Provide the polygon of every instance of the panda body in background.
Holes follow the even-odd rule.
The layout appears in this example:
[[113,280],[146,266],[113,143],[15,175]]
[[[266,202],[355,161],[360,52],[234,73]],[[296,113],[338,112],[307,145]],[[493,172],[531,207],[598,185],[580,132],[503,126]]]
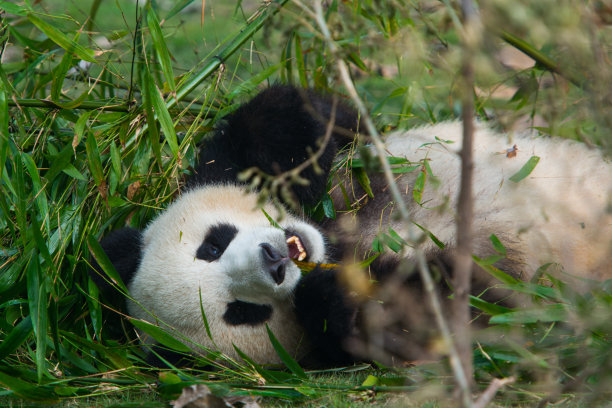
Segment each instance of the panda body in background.
[[[612,171],[612,164],[603,158],[601,152],[578,142],[562,139],[514,135],[511,139],[478,124],[474,135],[473,162],[474,253],[482,258],[493,253],[490,237],[494,233],[511,253],[503,266],[509,274],[528,280],[541,265],[558,262],[570,274],[588,278],[603,279],[612,278]],[[427,180],[418,205],[413,198],[413,190],[419,173],[426,172],[425,166],[415,171],[397,175],[395,181],[404,195],[412,220],[432,232],[439,241],[451,247],[456,238],[455,213],[461,177],[459,152],[462,146],[462,124],[458,122],[445,122],[391,134],[384,141],[388,155],[408,159],[413,165],[426,163],[432,172],[423,175]],[[393,220],[393,200],[382,175],[373,175],[374,198],[361,207],[352,221],[359,226],[358,244],[365,255],[377,234],[394,227],[403,238],[409,235],[405,227]],[[511,179],[534,155],[539,161],[526,178],[514,183]],[[340,189],[332,191],[336,210],[347,211]],[[433,240],[427,240],[420,248],[433,257],[440,252]],[[356,201],[365,194],[355,183],[345,182],[351,178],[345,175],[340,178],[355,191],[352,200]],[[401,256],[410,258],[412,251],[407,248]]]
[[[425,315],[421,284],[393,271],[406,269],[402,262],[411,258],[410,246],[397,253],[387,250],[369,266],[370,278],[380,281],[369,300],[351,294],[351,277],[336,269],[316,268],[303,276],[292,259],[313,263],[360,260],[369,255],[374,237],[391,229],[405,237],[405,226],[394,220],[392,200],[382,175],[370,176],[374,198],[366,198],[359,185],[352,182],[350,173],[334,175],[344,185],[332,187],[331,194],[338,216],[315,227],[302,217],[288,213],[282,218],[277,205],[264,204],[265,212],[281,223],[275,227],[257,205],[258,197],[237,180],[241,172],[255,166],[270,174],[279,174],[300,165],[321,147],[317,170],[309,167],[300,174],[310,183],[292,187],[293,196],[299,203],[314,204],[324,193],[336,153],[350,141],[358,123],[357,115],[349,108],[326,97],[287,86],[273,86],[231,114],[202,149],[196,174],[188,181],[188,188],[142,232],[131,228],[117,230],[102,240],[102,246],[129,289],[128,314],[175,330],[194,343],[218,349],[232,357],[237,357],[234,345],[259,363],[279,363],[267,333],[266,324],[286,349],[302,361],[321,366],[344,364],[363,358],[387,361],[390,355],[409,360],[423,352],[411,319]],[[561,262],[571,274],[602,279],[612,277],[611,255],[612,231],[612,166],[595,150],[567,140],[515,138],[512,142],[483,128],[475,135],[475,253],[481,257],[491,254],[489,236],[495,233],[506,247],[508,256],[497,265],[507,273],[529,279],[543,262]],[[413,220],[447,246],[444,251],[429,238],[421,244],[430,262],[449,273],[455,229],[453,211],[459,184],[460,123],[453,122],[391,134],[386,141],[388,154],[424,165],[426,161],[437,181],[428,180],[419,205],[411,197],[420,170],[398,175],[397,181],[405,195]],[[516,184],[509,180],[532,154],[541,158],[530,176]],[[327,146],[319,146],[330,116],[337,118]],[[107,296],[112,296],[113,288],[97,276],[96,281]],[[518,156],[503,153],[512,143],[518,147]],[[212,340],[205,331],[202,310],[208,322]],[[360,209],[345,208],[348,200],[358,203]],[[399,306],[390,314],[386,304]]]

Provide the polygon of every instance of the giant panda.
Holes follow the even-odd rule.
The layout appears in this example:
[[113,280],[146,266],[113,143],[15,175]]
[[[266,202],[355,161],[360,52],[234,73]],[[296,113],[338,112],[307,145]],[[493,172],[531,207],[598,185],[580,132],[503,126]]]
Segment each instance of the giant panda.
[[[454,211],[459,187],[459,157],[462,130],[460,122],[446,122],[387,135],[386,153],[407,168],[397,170],[396,179],[410,212],[412,223],[401,222],[394,216],[395,204],[382,174],[370,172],[368,193],[350,170],[353,162],[375,169],[374,151],[366,145],[356,154],[352,140],[360,125],[358,115],[346,104],[308,90],[278,85],[265,90],[228,116],[201,148],[198,167],[174,202],[141,231],[129,227],[114,231],[100,243],[129,289],[128,315],[157,324],[173,332],[197,353],[214,348],[233,358],[239,357],[236,347],[258,363],[273,364],[281,362],[268,336],[268,327],[288,352],[306,364],[332,366],[363,360],[412,359],[426,352],[428,339],[416,327],[431,328],[423,292],[413,266],[414,244],[423,250],[431,267],[443,277],[451,276],[455,221]],[[561,264],[569,274],[598,279],[612,278],[612,166],[599,151],[576,142],[523,135],[501,135],[479,124],[474,139],[474,253],[481,258],[493,253],[492,234],[505,247],[506,257],[495,264],[502,271],[520,279],[532,279],[542,265]],[[275,191],[263,201],[256,183],[241,176],[254,174],[252,167],[271,175],[280,175],[304,163],[318,151],[318,160],[300,173],[301,179],[279,194]],[[324,196],[334,204],[336,217],[317,222],[307,218],[304,208],[311,208]],[[519,183],[510,180],[532,155],[541,158],[533,171]],[[94,277],[107,297],[113,294],[112,285],[98,273]],[[428,178],[416,202],[413,196],[416,182]],[[353,274],[354,266],[365,259],[374,260]],[[318,265],[308,272],[301,271],[298,265]],[[385,237],[403,245],[398,248],[385,241]],[[492,285],[491,279],[483,278],[484,285]],[[203,313],[211,332],[206,330]],[[366,289],[356,287],[365,282]]]

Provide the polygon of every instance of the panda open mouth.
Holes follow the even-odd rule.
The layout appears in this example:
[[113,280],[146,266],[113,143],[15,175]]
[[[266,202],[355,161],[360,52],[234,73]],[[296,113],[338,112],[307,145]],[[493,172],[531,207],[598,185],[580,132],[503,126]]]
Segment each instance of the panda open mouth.
[[286,241],[288,248],[288,254],[289,258],[294,259],[298,261],[303,261],[307,258],[308,254],[302,241],[300,237],[296,234],[292,232],[286,231],[286,237],[287,237]]

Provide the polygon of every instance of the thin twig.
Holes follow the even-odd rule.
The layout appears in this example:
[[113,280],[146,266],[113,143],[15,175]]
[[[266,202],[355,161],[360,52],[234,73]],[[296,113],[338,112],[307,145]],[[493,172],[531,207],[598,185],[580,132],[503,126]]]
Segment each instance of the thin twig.
[[136,49],[137,39],[140,32],[141,21],[142,17],[142,13],[139,13],[140,9],[139,0],[136,0],[135,5],[136,9],[135,18],[135,27],[132,46],[132,55],[130,71],[130,82],[127,100],[128,105],[132,103],[133,91],[134,72],[136,57]]
[[469,296],[471,289],[471,281],[473,264],[472,260],[473,200],[473,166],[474,104],[473,96],[474,82],[474,58],[479,41],[480,31],[476,8],[472,0],[462,0],[463,25],[461,30],[463,49],[461,98],[462,103],[463,141],[460,154],[461,162],[460,190],[457,205],[457,217],[456,224],[457,238],[453,269],[453,329],[455,341],[462,369],[467,383],[460,387],[463,407],[469,407],[473,405],[471,393],[471,388],[473,381],[473,361],[470,325],[470,309]]
[[[311,154],[309,158],[295,167],[280,174],[271,176],[264,173],[257,167],[253,167],[248,169],[239,176],[248,179],[253,179],[255,175],[262,178],[266,177],[272,180],[267,184],[264,182],[263,188],[259,187],[264,193],[267,186],[270,189],[267,195],[276,196],[278,189],[286,186],[288,180],[300,180],[300,173],[311,165],[316,168],[316,165],[331,140],[335,125],[338,101],[335,95],[332,100],[332,105],[329,120],[327,121],[326,130],[323,138],[317,151]],[[288,204],[294,205],[298,202],[294,200],[286,200]],[[312,115],[316,115],[315,111]]]
[[478,399],[473,406],[473,408],[485,408],[493,398],[500,388],[515,381],[515,377],[507,377],[509,378],[497,379],[499,378],[494,379],[491,383]]
[[[385,147],[371,118],[365,105],[359,96],[354,86],[347,66],[343,59],[338,55],[338,48],[331,36],[324,18],[320,1],[314,1],[315,12],[314,16],[327,42],[331,52],[336,56],[337,66],[341,79],[357,108],[366,127],[366,129],[379,155],[380,162],[385,176],[389,183],[389,187],[392,195],[399,209],[402,220],[409,220],[410,216],[408,212],[407,207],[397,186],[394,181],[393,174],[389,162],[386,160]],[[412,227],[410,237],[413,240],[415,234]],[[296,2],[301,8],[305,6],[296,1]]]

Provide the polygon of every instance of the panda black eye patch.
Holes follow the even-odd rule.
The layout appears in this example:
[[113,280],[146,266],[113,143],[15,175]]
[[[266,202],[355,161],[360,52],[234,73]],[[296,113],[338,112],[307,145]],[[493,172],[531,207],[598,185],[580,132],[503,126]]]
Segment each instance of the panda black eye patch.
[[207,233],[202,243],[196,251],[196,258],[210,262],[214,261],[220,258],[224,252],[236,235],[238,231],[237,228],[230,224],[221,223],[212,227]]

